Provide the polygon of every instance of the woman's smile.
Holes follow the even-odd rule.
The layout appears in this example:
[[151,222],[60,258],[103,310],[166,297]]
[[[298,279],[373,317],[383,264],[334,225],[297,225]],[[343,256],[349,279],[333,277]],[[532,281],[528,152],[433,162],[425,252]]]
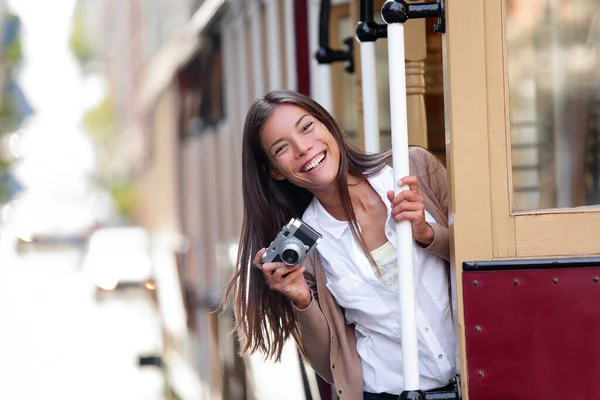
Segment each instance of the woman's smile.
[[323,151],[314,157],[301,168],[301,171],[305,173],[310,173],[320,169],[325,163],[327,151]]

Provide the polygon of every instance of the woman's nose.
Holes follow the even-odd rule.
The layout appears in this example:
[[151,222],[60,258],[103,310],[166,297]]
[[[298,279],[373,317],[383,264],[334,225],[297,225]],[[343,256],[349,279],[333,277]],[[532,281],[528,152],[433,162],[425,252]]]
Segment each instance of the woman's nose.
[[298,139],[295,144],[297,157],[303,156],[304,155],[309,152],[312,147],[312,144],[306,140]]

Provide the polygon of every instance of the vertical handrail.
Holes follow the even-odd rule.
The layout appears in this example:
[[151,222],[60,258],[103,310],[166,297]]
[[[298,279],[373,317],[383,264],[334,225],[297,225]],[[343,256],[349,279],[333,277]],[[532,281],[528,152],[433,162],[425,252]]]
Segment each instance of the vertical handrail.
[[[396,231],[398,258],[398,273],[402,344],[403,373],[405,390],[419,390],[419,365],[418,360],[416,318],[414,290],[413,247],[412,228],[409,219],[396,223]],[[398,182],[403,177],[409,175],[408,143],[406,88],[404,46],[404,23],[393,23],[388,25],[389,80],[391,117],[392,145],[394,176],[394,182]],[[401,191],[410,189],[406,185],[402,186],[395,185],[396,195]]]
[[363,111],[364,141],[364,150],[368,153],[375,153],[380,151],[378,103],[377,88],[376,65],[376,52],[375,41],[371,42],[361,42],[360,46],[361,60],[361,78]]
[[[398,182],[403,177],[409,175],[408,129],[405,68],[404,30],[404,23],[410,18],[418,18],[436,16],[440,19],[435,31],[444,32],[443,0],[435,3],[408,4],[402,0],[389,0],[384,3],[382,10],[382,16],[387,26],[389,63],[389,76],[393,163],[394,175],[394,182]],[[418,344],[416,317],[416,304],[414,292],[413,243],[411,222],[406,220],[396,223],[396,245],[398,254],[397,263],[398,272],[402,346],[404,389],[399,398],[404,399],[425,399],[425,394],[420,390],[419,373]],[[395,184],[395,194],[409,189],[407,185],[399,186]]]
[[373,18],[373,0],[360,0],[360,18],[356,30],[356,35],[357,39],[360,43],[361,63],[361,79],[363,110],[364,140],[364,148],[366,153],[375,153],[380,151],[378,103],[377,91],[376,62],[376,52],[375,41],[379,38],[383,38],[387,37],[387,25],[380,25],[376,23]]

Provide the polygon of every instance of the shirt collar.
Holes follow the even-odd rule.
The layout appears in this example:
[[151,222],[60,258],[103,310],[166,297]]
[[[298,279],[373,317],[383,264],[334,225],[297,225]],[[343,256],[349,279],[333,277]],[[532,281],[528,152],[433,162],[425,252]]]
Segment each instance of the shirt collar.
[[[349,226],[348,221],[340,221],[336,219],[328,213],[317,198],[318,197],[313,197],[313,199],[307,210],[305,217],[307,219],[315,219],[319,227],[336,238],[338,240]],[[387,165],[380,173],[372,177],[368,178],[368,180],[371,185],[379,195],[388,209],[388,215],[390,212],[390,207],[389,202],[387,199],[387,190],[392,189],[389,180],[393,181],[392,168]]]
[[317,198],[315,195],[309,207],[310,213],[306,217],[310,219],[314,218],[321,229],[322,229],[333,236],[337,239],[339,239],[345,230],[349,228],[349,225],[347,221],[340,221],[331,216],[325,209]]

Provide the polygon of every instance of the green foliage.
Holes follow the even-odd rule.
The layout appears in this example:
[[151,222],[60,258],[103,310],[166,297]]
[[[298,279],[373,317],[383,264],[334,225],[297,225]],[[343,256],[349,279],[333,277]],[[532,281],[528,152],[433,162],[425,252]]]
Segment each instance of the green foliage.
[[127,219],[131,219],[133,215],[136,198],[136,194],[135,187],[129,179],[121,175],[114,165],[114,154],[116,154],[118,143],[118,139],[116,119],[116,108],[111,95],[107,95],[96,107],[90,110],[84,115],[83,122],[84,129],[90,136],[94,142],[99,156],[100,164],[99,180],[102,185],[109,190],[112,196],[119,214]]
[[[20,28],[21,24],[20,18],[16,15],[11,13],[7,13],[3,16],[3,24],[9,35],[4,39],[6,42],[1,50],[2,56],[1,61],[5,82],[3,82],[4,86],[0,92],[0,140],[3,140],[5,135],[11,134],[18,127],[18,111],[10,92],[6,89],[10,84],[10,80],[13,79],[12,71],[15,67],[22,59],[21,34]],[[7,184],[8,171],[12,160],[0,157],[0,204],[9,200],[9,196]]]
[[7,161],[0,158],[0,204],[4,203],[8,201],[8,189],[6,183],[7,175],[9,167],[9,163]]
[[87,36],[83,14],[80,6],[77,6],[73,16],[71,36],[70,35],[69,45],[72,52],[81,65],[84,65],[93,59],[95,55],[93,47],[90,44]]
[[128,219],[131,220],[134,214],[137,200],[137,194],[134,186],[131,182],[123,181],[118,183],[115,183],[109,187],[109,189],[115,202],[117,212]]
[[[22,53],[20,29],[20,18],[14,14],[8,13],[4,15],[4,23],[8,28],[11,36],[5,39],[8,40],[3,50],[3,63],[2,67],[5,71],[4,75],[6,80],[13,80],[12,71],[17,64],[22,60]],[[0,132],[4,133],[12,131],[17,128],[17,111],[13,100],[10,93],[5,89],[10,85],[4,81],[4,87],[0,95]]]
[[22,50],[20,30],[20,20],[19,16],[8,12],[5,16],[5,24],[9,24],[15,26],[17,31],[15,36],[11,42],[7,43],[5,50],[4,48],[6,67],[11,69],[19,63],[22,59]]
[[110,93],[94,108],[89,110],[83,117],[83,125],[86,131],[97,141],[101,142],[102,145],[106,146],[110,146],[112,141],[114,141],[116,132],[116,108]]
[[8,93],[0,94],[0,134],[8,133],[14,131],[17,127],[18,123],[17,118],[17,111],[15,108],[14,101]]

